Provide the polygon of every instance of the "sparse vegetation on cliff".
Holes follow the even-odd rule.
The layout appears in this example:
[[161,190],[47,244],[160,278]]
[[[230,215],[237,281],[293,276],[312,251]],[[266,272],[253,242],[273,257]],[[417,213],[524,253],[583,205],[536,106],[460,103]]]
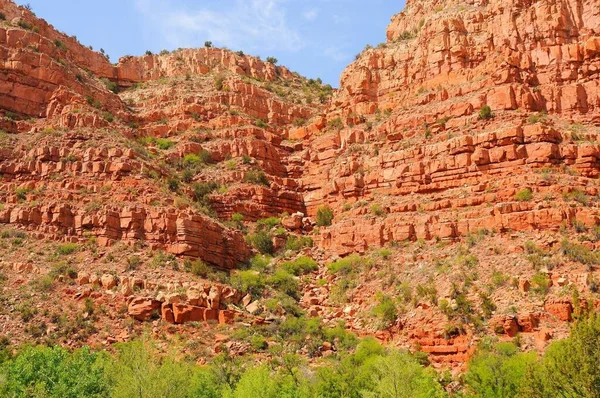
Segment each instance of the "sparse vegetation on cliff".
[[479,112],[479,119],[482,120],[487,120],[492,118],[493,116],[492,110],[490,106],[486,105],[482,107]]
[[317,215],[316,213],[317,220],[316,222],[317,226],[331,226],[333,221],[334,215],[333,211],[331,207],[327,205],[323,205],[325,206],[320,206],[317,210]]

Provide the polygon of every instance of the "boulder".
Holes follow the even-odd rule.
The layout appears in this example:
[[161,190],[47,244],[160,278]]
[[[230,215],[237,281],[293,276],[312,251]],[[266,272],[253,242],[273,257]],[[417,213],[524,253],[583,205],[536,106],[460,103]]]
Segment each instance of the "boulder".
[[159,301],[149,298],[138,297],[133,299],[128,306],[128,315],[137,320],[142,321],[147,321],[158,315],[161,308],[161,304]]

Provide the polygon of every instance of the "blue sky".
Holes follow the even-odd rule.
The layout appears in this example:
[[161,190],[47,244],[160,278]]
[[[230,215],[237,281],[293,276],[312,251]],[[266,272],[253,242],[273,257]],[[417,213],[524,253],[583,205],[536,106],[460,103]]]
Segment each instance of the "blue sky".
[[98,49],[103,48],[115,63],[122,55],[141,55],[147,50],[158,52],[163,49],[173,50],[179,47],[201,47],[208,39],[218,46],[243,51],[249,54],[276,57],[280,63],[308,77],[321,77],[324,81],[337,87],[342,70],[366,44],[375,45],[385,40],[385,31],[391,17],[404,8],[405,0],[100,0],[17,0],[18,4],[29,3],[36,14],[66,33],[77,36],[82,43]]

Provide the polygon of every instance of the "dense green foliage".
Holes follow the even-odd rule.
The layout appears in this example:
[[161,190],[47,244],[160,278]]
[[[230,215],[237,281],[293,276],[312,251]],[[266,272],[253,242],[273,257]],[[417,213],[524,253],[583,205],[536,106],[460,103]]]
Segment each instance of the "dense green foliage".
[[[290,317],[278,325],[276,334],[292,348],[288,351],[280,347],[272,348],[271,359],[258,364],[251,358],[230,357],[225,353],[219,354],[203,367],[159,351],[150,341],[143,340],[117,345],[116,353],[94,352],[87,348],[70,351],[60,347],[24,346],[13,353],[5,339],[0,339],[0,397],[47,397],[51,398],[108,397],[167,397],[241,398],[252,397],[327,398],[448,397],[443,387],[448,380],[422,364],[422,360],[406,352],[385,348],[374,339],[367,338],[359,342],[341,326],[326,329],[317,319]],[[485,338],[462,379],[463,392],[455,396],[497,398],[512,397],[545,397],[595,398],[600,396],[600,318],[595,314],[583,318],[574,325],[570,338],[552,344],[541,358],[534,353],[524,353],[513,343],[493,343]],[[307,342],[307,336],[315,337],[315,341],[336,341],[338,353],[310,364],[302,357],[292,352]],[[253,336],[253,346],[259,350],[269,349],[263,337]],[[308,347],[309,354],[319,352],[317,346]]]
[[104,353],[94,353],[87,349],[77,350],[71,353],[64,348],[25,347],[12,358],[0,364],[0,395],[10,397],[82,397],[140,397],[144,398],[157,397],[173,398],[198,397],[212,398],[223,397],[239,398],[258,397],[264,398],[293,397],[442,397],[444,392],[431,371],[423,368],[415,358],[406,352],[385,349],[374,340],[368,339],[359,344],[354,353],[344,355],[336,366],[323,365],[311,370],[297,354],[283,354],[268,362],[258,365],[229,357],[223,354],[216,357],[209,366],[203,367],[177,360],[172,355],[160,355],[152,344],[144,340],[119,345],[117,354],[112,357]]
[[600,328],[600,319],[596,313],[582,319],[573,327],[569,338],[552,344],[541,358],[537,359],[534,353],[520,353],[517,347],[509,343],[503,343],[492,346],[483,343],[478,353],[471,361],[465,379],[470,396],[499,398],[526,397],[552,398],[556,397],[573,398],[600,398]]
[[520,354],[518,348],[513,343],[499,343],[494,346],[484,343],[480,348],[478,353],[470,362],[466,380],[471,389],[475,392],[474,396],[495,398],[506,397],[516,397],[521,389],[524,382],[524,377],[528,366],[531,366],[535,361],[535,354]]
[[65,349],[58,347],[51,348],[45,347],[24,347],[16,357],[2,365],[0,375],[0,396],[11,397],[50,397],[54,398],[97,397],[107,396],[109,391],[108,368],[108,357],[100,353],[93,353],[88,349],[83,349],[70,353]]

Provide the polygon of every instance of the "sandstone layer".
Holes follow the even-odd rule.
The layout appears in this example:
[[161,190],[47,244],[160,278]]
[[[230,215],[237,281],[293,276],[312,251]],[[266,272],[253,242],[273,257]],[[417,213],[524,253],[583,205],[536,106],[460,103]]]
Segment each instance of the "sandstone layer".
[[[268,237],[279,255],[276,264],[304,254],[318,260],[318,269],[298,281],[303,293],[298,301],[306,313],[334,326],[339,319],[359,335],[372,334],[395,345],[425,351],[438,364],[464,365],[481,335],[492,334],[506,340],[525,335],[525,349],[543,349],[549,340],[566,335],[568,324],[583,309],[578,294],[588,297],[590,306],[597,307],[597,250],[599,245],[600,107],[600,8],[595,0],[410,0],[387,28],[387,42],[365,48],[342,74],[339,91],[256,57],[210,47],[123,57],[116,64],[8,0],[0,0],[0,9],[6,18],[0,22],[0,217],[13,251],[23,250],[12,228],[23,230],[40,241],[87,244],[94,268],[116,256],[118,264],[104,272],[81,268],[77,287],[65,287],[61,293],[64,300],[104,299],[123,314],[166,330],[191,324],[269,323],[288,315],[280,304],[275,311],[262,300],[220,283],[191,281],[174,270],[157,275],[144,263],[143,274],[121,268],[141,245],[149,260],[164,253],[179,256],[170,262],[198,260],[235,275],[257,251],[246,237],[269,224]],[[13,287],[32,282],[23,272],[45,275],[49,268],[34,259],[4,268],[15,273],[9,280]],[[376,326],[372,314],[377,298],[388,295],[399,305],[392,323]],[[333,273],[326,265],[358,252],[362,257],[345,276]],[[459,304],[464,297],[472,303],[471,312],[485,311],[482,322],[470,322]],[[314,246],[286,250],[290,238],[314,240]],[[334,215],[331,224],[317,221],[317,213],[328,206]],[[5,329],[18,330],[18,324],[9,320]]]

